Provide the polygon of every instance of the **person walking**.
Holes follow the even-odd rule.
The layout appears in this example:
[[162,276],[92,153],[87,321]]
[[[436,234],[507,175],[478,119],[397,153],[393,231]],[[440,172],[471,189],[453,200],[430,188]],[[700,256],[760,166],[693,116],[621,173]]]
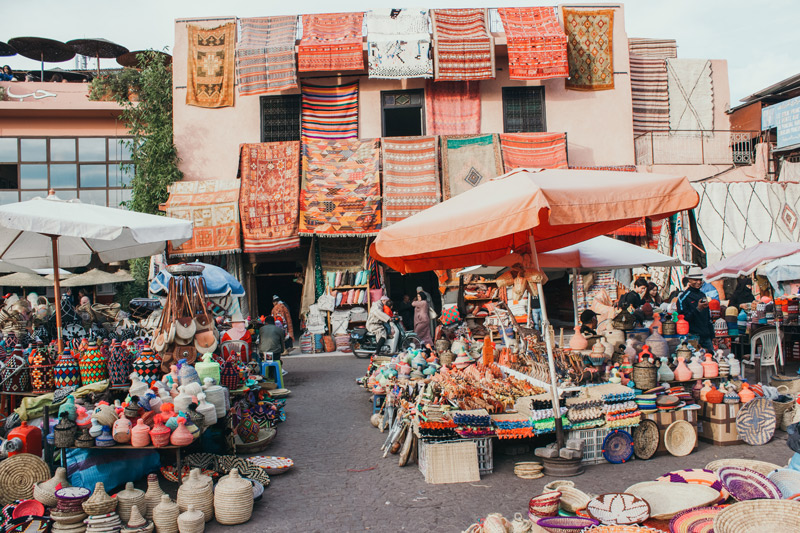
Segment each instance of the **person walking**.
[[431,332],[431,326],[430,307],[426,292],[418,292],[416,300],[412,304],[414,308],[414,330],[421,342],[423,346],[433,343]]
[[414,326],[414,310],[411,298],[408,294],[404,294],[402,299],[398,306],[398,314],[401,316],[404,328],[408,331],[412,330]]
[[434,311],[434,313],[428,313],[434,316],[429,316],[430,325],[430,329],[431,333],[435,332],[436,328],[437,316],[435,312],[433,301],[431,294],[424,290],[422,286],[418,286],[416,289],[417,294],[422,293],[424,294],[428,303],[429,309]]
[[273,295],[273,301],[272,316],[277,320],[279,319],[286,326],[288,338],[293,340],[294,338],[293,324],[289,310],[287,305],[281,300],[279,296]]
[[677,305],[679,314],[682,314],[689,324],[689,333],[699,337],[699,345],[708,352],[713,353],[712,339],[714,335],[714,330],[710,315],[707,295],[700,290],[703,284],[703,276],[701,268],[693,265],[687,273],[688,287],[678,297]]

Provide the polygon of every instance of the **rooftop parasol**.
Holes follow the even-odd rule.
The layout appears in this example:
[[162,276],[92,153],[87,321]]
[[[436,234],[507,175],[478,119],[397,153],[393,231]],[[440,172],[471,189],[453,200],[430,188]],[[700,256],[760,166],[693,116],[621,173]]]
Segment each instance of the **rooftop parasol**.
[[117,63],[125,67],[138,68],[140,67],[139,54],[153,54],[165,63],[165,65],[169,65],[172,61],[172,56],[164,52],[153,50],[140,50],[126,53],[117,57]]
[[17,51],[10,45],[4,42],[0,41],[0,56],[4,57],[17,55]]
[[44,62],[62,62],[71,59],[75,56],[75,51],[65,43],[52,39],[37,37],[17,37],[9,40],[9,44],[16,50],[18,54],[30,59],[39,60],[41,63],[41,77],[43,80]]
[[71,40],[66,43],[69,46],[77,53],[86,56],[97,58],[97,75],[100,76],[100,58],[116,58],[129,52],[127,48],[123,46],[102,38],[85,38]]

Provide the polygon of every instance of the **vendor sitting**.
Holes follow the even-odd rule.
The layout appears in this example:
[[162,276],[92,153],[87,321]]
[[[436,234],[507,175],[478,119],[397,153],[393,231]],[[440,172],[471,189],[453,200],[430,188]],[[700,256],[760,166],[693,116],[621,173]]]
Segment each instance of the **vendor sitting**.
[[581,313],[580,318],[581,325],[580,329],[580,333],[585,336],[596,336],[597,334],[596,330],[598,325],[597,313],[589,309],[586,309]]
[[639,277],[634,283],[633,290],[626,293],[620,298],[617,307],[620,309],[627,309],[631,307],[638,310],[643,304],[643,298],[648,289],[648,283],[646,279]]

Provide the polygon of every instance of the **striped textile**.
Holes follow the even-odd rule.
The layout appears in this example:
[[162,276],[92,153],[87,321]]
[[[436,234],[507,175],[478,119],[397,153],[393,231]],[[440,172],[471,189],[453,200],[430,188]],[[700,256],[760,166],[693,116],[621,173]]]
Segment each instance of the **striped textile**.
[[644,57],[630,54],[630,70],[634,135],[638,135],[651,131],[664,131],[669,130],[669,101],[667,72],[665,59],[654,57]]
[[426,132],[430,135],[480,134],[481,117],[480,82],[435,82],[428,80],[426,84],[425,96],[426,116]]
[[675,40],[671,39],[632,38],[628,38],[629,53],[634,54],[639,56],[664,59],[677,57],[677,44]]
[[186,104],[200,107],[215,108],[234,106],[235,50],[236,24],[232,22],[210,29],[206,29],[193,25],[187,26],[188,51]]
[[614,89],[613,46],[613,31],[614,9],[576,9],[563,7],[562,13],[567,40],[567,55],[569,66],[569,77],[565,82],[566,89],[591,91],[604,90]]
[[245,18],[240,20],[241,38],[236,48],[236,70],[239,95],[255,95],[284,90],[297,87],[295,52],[295,40],[297,21],[297,16],[282,16],[280,17]]
[[381,204],[379,170],[380,158],[379,138],[362,140],[349,139],[337,141],[315,140],[303,143],[303,182],[300,198],[300,214],[299,231],[301,236],[361,236],[376,235],[381,227]]
[[427,10],[411,9],[394,10],[390,9],[379,9],[366,12],[368,51],[368,77],[373,78],[395,79],[412,78],[431,78],[433,74],[433,65],[430,52],[431,42]]
[[239,176],[241,180],[239,202],[243,239],[243,252],[250,253],[274,252],[298,247],[300,243],[298,232],[298,214],[300,141],[285,141],[281,142],[242,144],[240,148],[240,161]]
[[591,170],[614,171],[637,172],[637,167],[634,165],[619,165],[615,166],[570,166],[569,169]]
[[566,133],[544,133],[520,133],[500,134],[500,141],[505,173],[517,168],[536,168],[563,169],[567,168]]
[[477,80],[495,78],[494,42],[488,27],[488,11],[484,9],[444,9],[432,11],[435,64],[435,81]]
[[387,227],[438,203],[440,196],[438,170],[437,138],[433,136],[422,136],[420,137],[391,137],[382,139],[383,183],[383,227]]
[[480,185],[503,173],[503,167],[498,136],[496,133],[474,136],[450,136],[441,138],[443,199],[448,199]]
[[556,12],[553,7],[530,7],[526,8],[499,8],[498,12],[502,21],[507,40],[510,79],[531,80],[537,79],[566,78],[569,74],[566,54],[567,46],[566,36],[559,24]]
[[301,133],[304,138],[319,139],[341,139],[358,137],[358,103],[359,87],[357,82],[336,86],[321,86],[302,84],[302,90]]
[[302,16],[303,28],[303,35],[298,47],[298,70],[302,72],[307,71],[333,71],[360,70],[364,69],[363,60],[362,29],[363,12],[347,13],[311,14]]

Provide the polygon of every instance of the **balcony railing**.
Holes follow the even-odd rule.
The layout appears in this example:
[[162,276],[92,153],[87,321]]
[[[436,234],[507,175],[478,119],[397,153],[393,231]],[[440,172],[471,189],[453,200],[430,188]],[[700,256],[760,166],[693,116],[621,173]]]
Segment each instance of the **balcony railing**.
[[754,163],[755,140],[760,132],[741,130],[675,130],[671,131],[652,131],[636,136],[634,140],[637,165],[719,164],[724,165],[750,165]]

